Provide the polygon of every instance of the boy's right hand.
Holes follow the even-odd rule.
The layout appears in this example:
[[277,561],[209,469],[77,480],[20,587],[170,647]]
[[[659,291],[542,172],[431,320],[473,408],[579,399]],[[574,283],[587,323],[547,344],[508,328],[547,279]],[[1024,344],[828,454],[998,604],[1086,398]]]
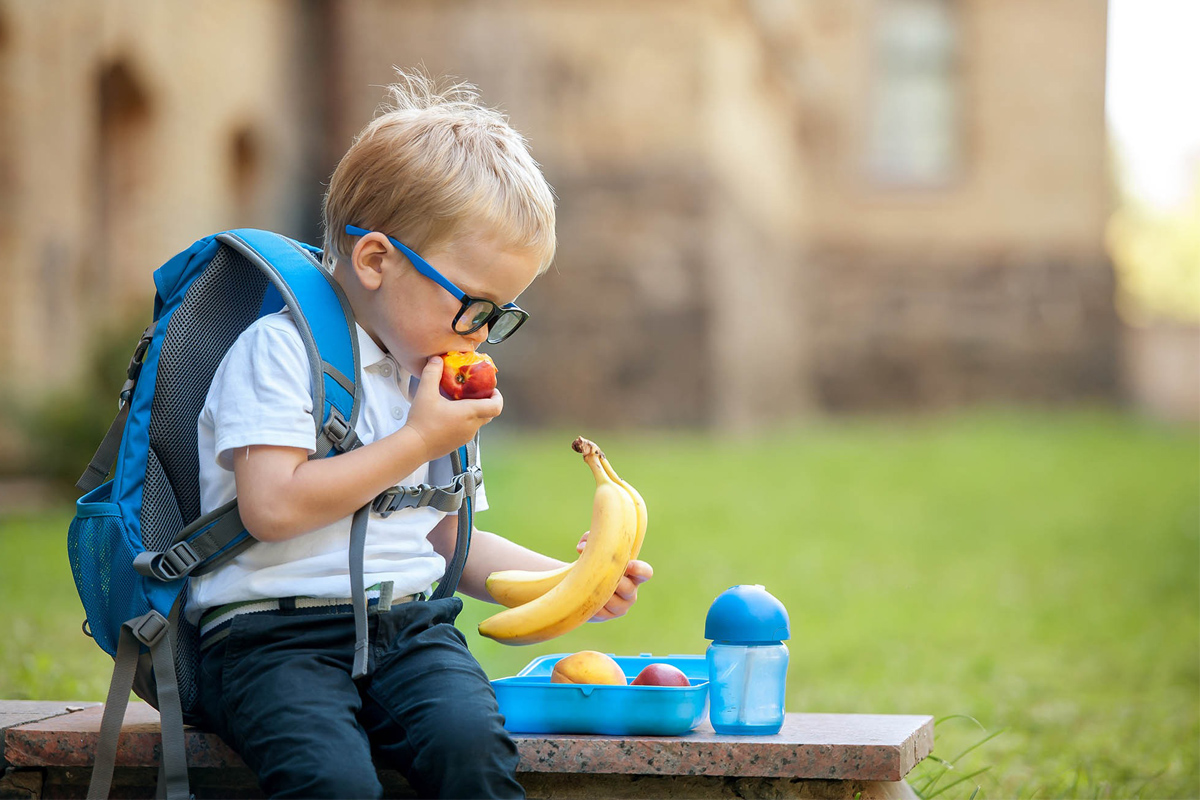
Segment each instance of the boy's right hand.
[[429,461],[443,456],[473,439],[480,428],[500,414],[503,406],[503,399],[499,391],[495,389],[489,398],[474,400],[450,400],[441,394],[439,386],[443,367],[441,357],[435,356],[429,358],[422,372],[417,391],[405,426],[419,435],[425,444]]

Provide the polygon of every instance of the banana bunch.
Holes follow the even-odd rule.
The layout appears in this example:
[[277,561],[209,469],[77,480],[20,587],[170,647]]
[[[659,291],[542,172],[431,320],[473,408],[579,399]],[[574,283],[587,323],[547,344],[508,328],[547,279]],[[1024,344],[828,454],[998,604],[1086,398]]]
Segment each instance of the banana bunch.
[[507,644],[529,644],[549,640],[572,630],[595,615],[611,597],[629,562],[639,554],[647,526],[646,505],[638,492],[618,476],[600,449],[592,441],[579,437],[571,446],[582,455],[596,482],[590,531],[582,552],[575,562],[556,569],[540,571],[506,570],[492,573],[486,580],[486,588],[495,599],[508,608],[482,621],[478,627],[480,634]]

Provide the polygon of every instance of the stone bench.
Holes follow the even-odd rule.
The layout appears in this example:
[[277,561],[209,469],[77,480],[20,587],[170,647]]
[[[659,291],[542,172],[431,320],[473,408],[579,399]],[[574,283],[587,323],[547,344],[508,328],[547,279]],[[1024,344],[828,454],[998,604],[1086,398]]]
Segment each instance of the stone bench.
[[[790,713],[781,732],[773,736],[729,736],[716,734],[706,722],[685,736],[673,737],[515,734],[521,758],[518,776],[531,798],[916,798],[903,777],[933,749],[933,719],[927,716]],[[85,797],[102,714],[101,705],[0,700],[0,798]],[[121,737],[112,796],[153,798],[160,749],[159,714],[145,703],[131,702]],[[261,797],[252,773],[217,736],[188,728],[186,742],[192,789],[197,798]],[[408,784],[396,771],[379,771],[388,797],[412,797]]]

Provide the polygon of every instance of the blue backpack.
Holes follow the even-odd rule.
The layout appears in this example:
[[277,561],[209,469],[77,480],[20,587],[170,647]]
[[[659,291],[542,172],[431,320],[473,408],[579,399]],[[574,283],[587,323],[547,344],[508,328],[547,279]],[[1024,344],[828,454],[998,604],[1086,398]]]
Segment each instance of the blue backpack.
[[[215,569],[255,542],[242,526],[235,501],[201,516],[196,423],[217,366],[238,335],[260,317],[288,308],[301,333],[309,359],[318,448],[313,458],[332,456],[360,446],[354,430],[361,398],[357,337],[352,312],[339,286],[321,266],[318,249],[266,231],[239,229],[203,238],[156,270],[153,321],[138,341],[119,400],[119,413],[77,486],[83,491],[67,535],[71,568],[86,614],[85,631],[115,660],[88,797],[101,799],[109,793],[119,734],[131,689],[160,711],[163,741],[160,786],[172,800],[189,796],[183,725],[194,720],[200,636],[183,614],[189,576]],[[475,491],[482,479],[474,440],[450,455],[455,479],[447,486],[392,487],[354,515],[348,557],[357,635],[354,677],[367,673],[366,595],[363,589],[363,551],[369,511],[386,515],[402,508],[428,506],[459,515],[457,549],[432,597],[450,596],[457,586],[469,545]]]

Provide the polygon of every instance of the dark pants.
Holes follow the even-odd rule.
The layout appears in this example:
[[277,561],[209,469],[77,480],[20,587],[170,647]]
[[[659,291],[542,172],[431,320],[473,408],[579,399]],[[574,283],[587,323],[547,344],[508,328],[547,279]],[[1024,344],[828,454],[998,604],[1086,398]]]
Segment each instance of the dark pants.
[[523,789],[515,779],[518,751],[505,730],[490,683],[453,623],[463,605],[457,598],[405,603],[369,618],[371,674],[357,682],[350,678],[355,634],[352,615],[309,615],[286,611],[256,613],[234,617],[229,635],[203,653],[200,681],[201,724],[221,736],[256,773],[263,791],[272,797],[337,798],[378,798],[382,792],[375,766],[401,770],[420,797],[524,797]]

